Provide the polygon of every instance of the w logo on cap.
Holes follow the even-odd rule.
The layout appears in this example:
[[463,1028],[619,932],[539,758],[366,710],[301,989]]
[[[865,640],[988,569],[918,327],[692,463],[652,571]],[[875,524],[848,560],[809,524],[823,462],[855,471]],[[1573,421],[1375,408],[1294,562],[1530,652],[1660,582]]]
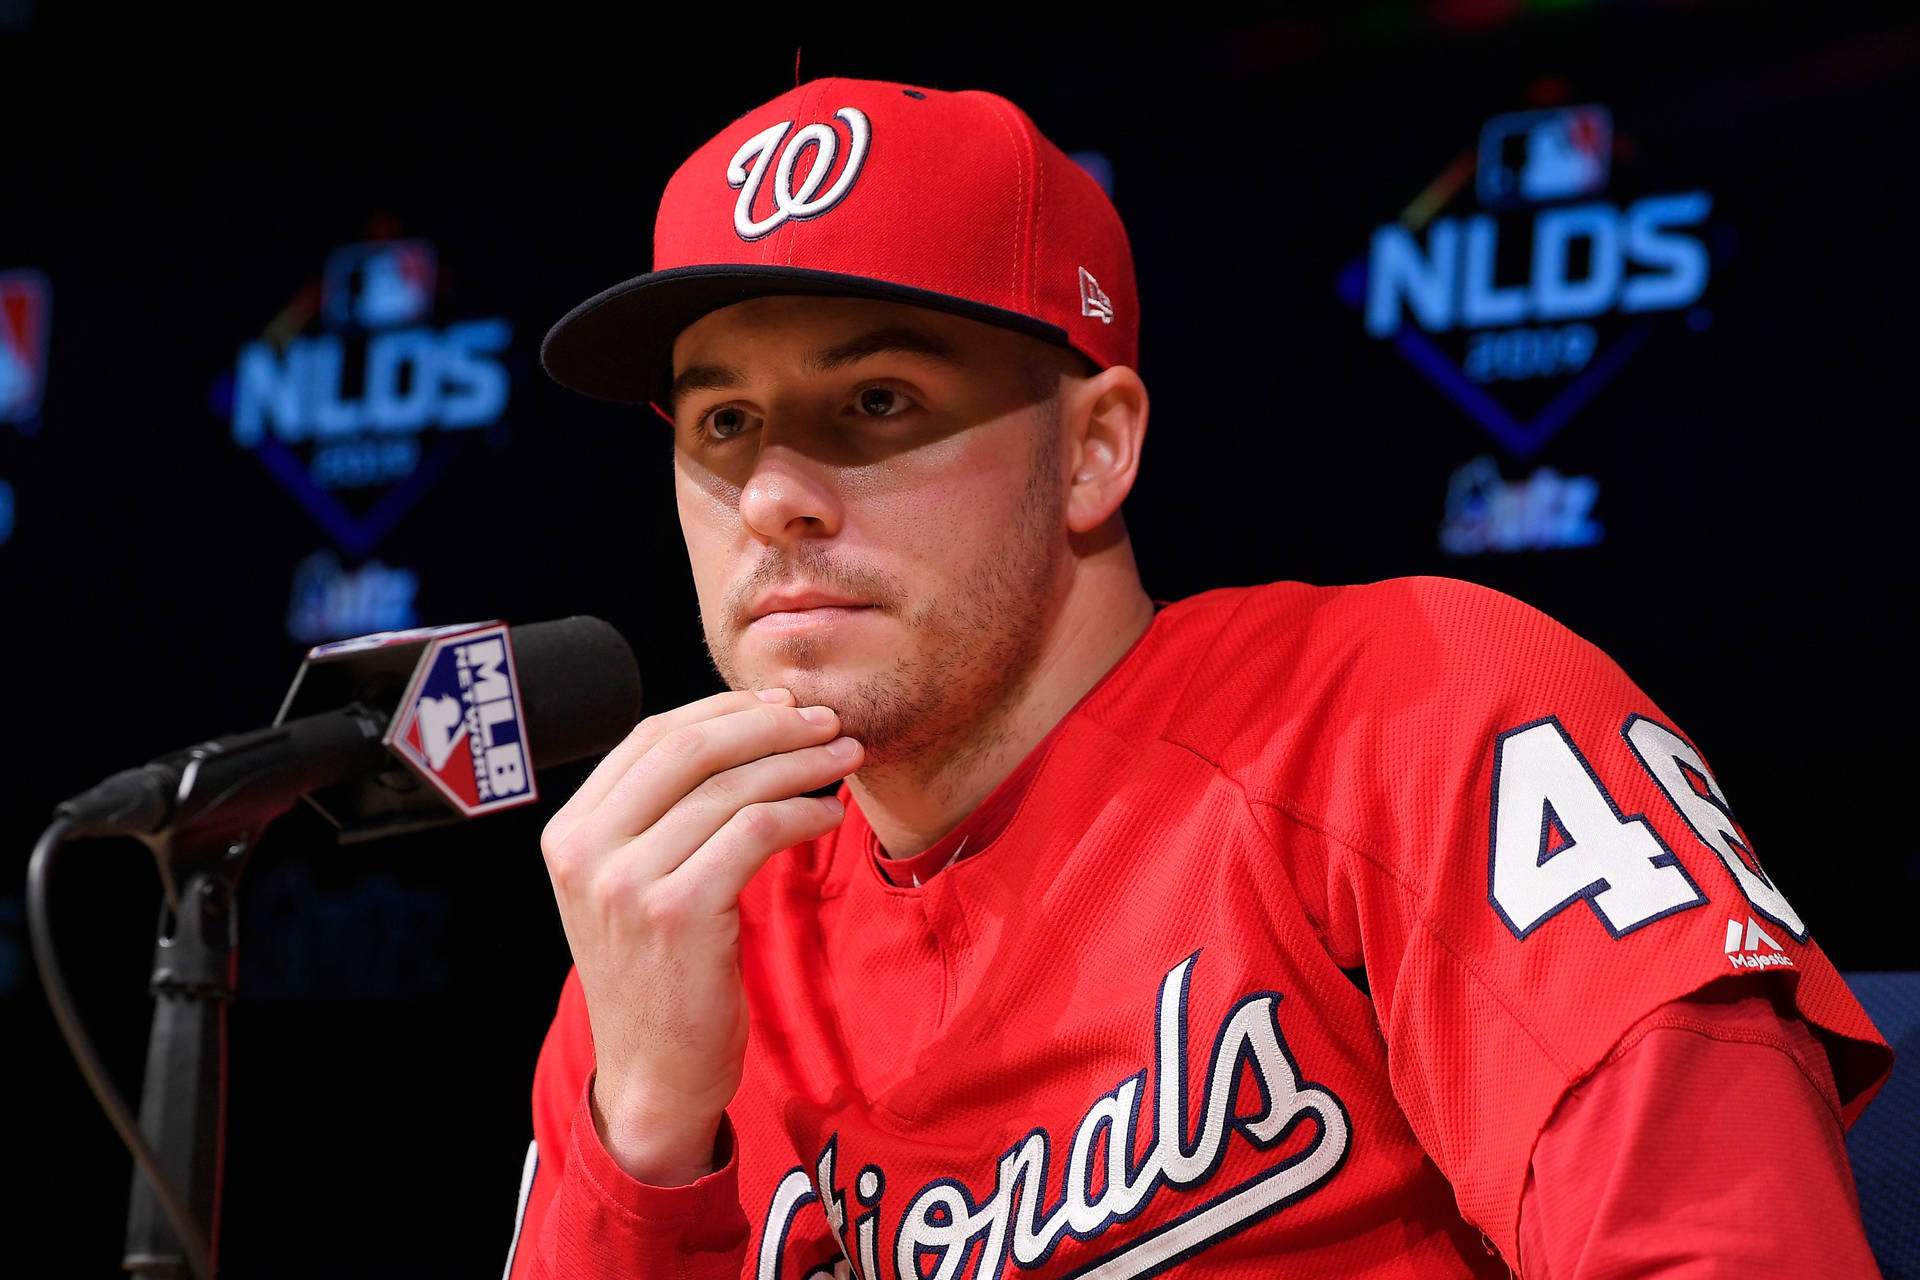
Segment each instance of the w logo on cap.
[[[843,167],[823,192],[840,152],[840,134],[831,124],[815,122],[788,136],[793,120],[778,122],[747,140],[732,157],[726,173],[728,185],[741,191],[734,210],[734,228],[742,240],[753,241],[764,237],[789,220],[809,220],[830,211],[847,196],[866,158],[871,132],[867,114],[849,106],[835,112],[835,119],[845,123],[851,144]],[[771,189],[772,213],[756,221],[753,209],[771,163],[774,171]],[[812,148],[813,160],[797,189],[794,184],[801,157]],[[776,148],[780,150],[777,164],[772,162]]]

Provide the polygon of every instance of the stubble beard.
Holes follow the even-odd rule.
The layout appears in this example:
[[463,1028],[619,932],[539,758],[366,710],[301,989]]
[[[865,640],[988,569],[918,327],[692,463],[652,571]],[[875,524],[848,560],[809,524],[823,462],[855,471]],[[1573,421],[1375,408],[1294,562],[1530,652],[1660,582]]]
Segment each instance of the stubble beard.
[[[826,704],[839,714],[842,732],[861,741],[866,753],[863,775],[893,774],[930,787],[1005,740],[1007,714],[1024,695],[1043,649],[1051,609],[1055,568],[1065,549],[1056,433],[1039,430],[1017,521],[1006,538],[948,593],[920,604],[904,617],[909,646],[885,669],[859,677],[836,676],[830,669],[831,640],[816,636],[782,637],[772,647],[774,658],[801,673],[786,682],[800,705]],[[898,601],[906,592],[886,575],[835,565],[825,553],[802,543],[789,561],[763,564],[743,589],[795,577],[867,599]],[[738,663],[732,638],[718,644],[711,623],[705,633],[712,663],[730,688],[754,687],[759,682]]]

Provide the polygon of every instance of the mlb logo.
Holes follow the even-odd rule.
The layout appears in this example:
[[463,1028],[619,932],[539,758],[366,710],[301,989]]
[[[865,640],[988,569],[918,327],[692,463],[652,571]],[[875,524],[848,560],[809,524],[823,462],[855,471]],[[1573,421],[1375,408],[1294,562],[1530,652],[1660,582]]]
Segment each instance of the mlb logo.
[[1507,114],[1491,118],[1482,129],[1478,160],[1478,195],[1484,205],[1494,208],[1569,199],[1599,192],[1608,184],[1612,151],[1611,116],[1605,107],[1596,104]]
[[45,276],[29,268],[0,273],[0,422],[25,423],[35,419],[40,409],[45,381],[51,297],[51,288]]
[[436,286],[437,260],[432,244],[421,239],[367,242],[344,246],[330,254],[323,275],[322,310],[327,327],[376,329],[418,322],[430,316]]
[[472,817],[537,799],[523,708],[506,625],[497,624],[435,639],[420,662],[387,735],[387,745],[466,816]]

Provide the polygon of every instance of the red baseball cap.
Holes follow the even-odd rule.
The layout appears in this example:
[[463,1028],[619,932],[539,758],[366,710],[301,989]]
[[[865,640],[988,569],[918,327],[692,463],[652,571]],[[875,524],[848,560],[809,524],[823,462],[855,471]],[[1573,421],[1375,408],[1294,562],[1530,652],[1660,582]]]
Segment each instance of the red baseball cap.
[[559,383],[597,398],[625,403],[660,402],[671,380],[671,343],[684,328],[711,311],[758,296],[805,294],[866,297],[925,307],[993,324],[1079,351],[1101,368],[1137,363],[1138,305],[1130,248],[1118,214],[1097,182],[1040,133],[1024,112],[1002,97],[979,91],[953,93],[883,82],[823,78],[798,87],[740,118],[688,158],[665,187],[655,227],[654,270],[606,290],[574,308],[550,330],[542,346],[542,364]]

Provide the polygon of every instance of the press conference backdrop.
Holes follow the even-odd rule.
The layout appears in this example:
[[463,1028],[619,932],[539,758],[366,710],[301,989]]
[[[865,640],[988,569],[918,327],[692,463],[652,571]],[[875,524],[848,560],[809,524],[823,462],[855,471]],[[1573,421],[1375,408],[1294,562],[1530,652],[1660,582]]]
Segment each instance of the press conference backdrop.
[[[1920,876],[1910,804],[1915,260],[1920,30],[1903,6],[1443,2],[1320,6],[1242,23],[1053,29],[1030,16],[915,40],[823,14],[760,31],[718,21],[560,35],[578,70],[492,55],[455,67],[436,28],[312,15],[311,67],[263,32],[246,57],[196,55],[215,32],[120,32],[146,60],[106,66],[82,15],[16,0],[0,5],[0,76],[12,104],[0,238],[0,586],[5,602],[11,764],[0,829],[0,1019],[10,1120],[8,1275],[108,1274],[117,1263],[128,1165],[59,1046],[27,958],[20,891],[28,846],[57,799],[164,749],[269,721],[306,645],[375,628],[597,613],[631,637],[656,709],[714,689],[671,505],[667,437],[653,415],[569,397],[537,370],[538,338],[576,300],[648,266],[653,201],[678,159],[736,115],[804,75],[852,74],[1007,93],[1111,188],[1136,246],[1154,424],[1129,519],[1149,589],[1162,600],[1229,583],[1454,574],[1519,595],[1606,648],[1701,746],[1775,877],[1843,970],[1920,968]],[[541,778],[542,804],[464,828],[343,851],[305,811],[273,828],[244,879],[240,995],[234,1007],[226,1275],[478,1275],[502,1258],[527,1129],[526,1086],[567,958],[536,845],[541,822],[585,770]],[[138,1088],[157,878],[137,844],[76,845],[54,885],[58,936],[89,1024],[126,1090]]]

